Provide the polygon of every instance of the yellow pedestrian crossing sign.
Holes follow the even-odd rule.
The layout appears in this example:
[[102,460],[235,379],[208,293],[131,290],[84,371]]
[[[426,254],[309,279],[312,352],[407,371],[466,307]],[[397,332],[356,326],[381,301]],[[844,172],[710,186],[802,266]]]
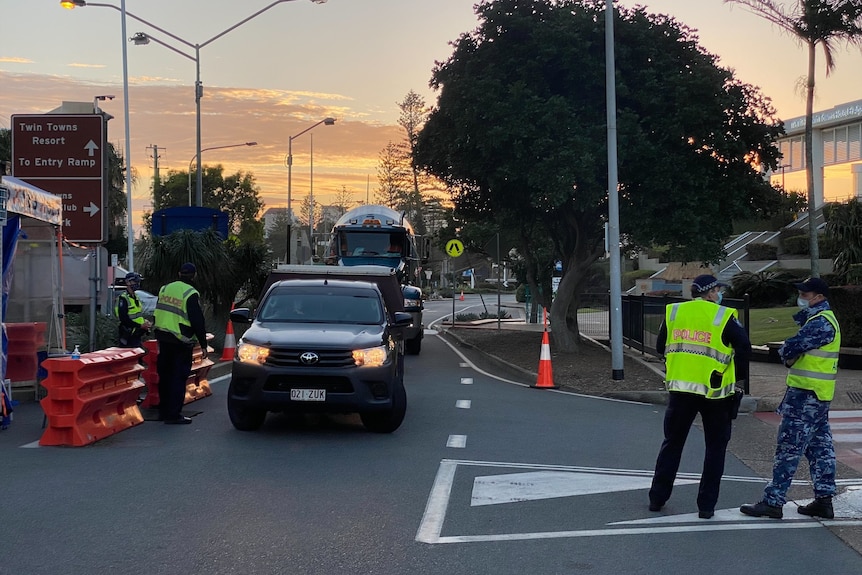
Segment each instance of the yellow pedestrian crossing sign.
[[458,257],[464,253],[464,247],[461,241],[456,239],[452,239],[447,242],[445,249],[447,254],[452,257]]

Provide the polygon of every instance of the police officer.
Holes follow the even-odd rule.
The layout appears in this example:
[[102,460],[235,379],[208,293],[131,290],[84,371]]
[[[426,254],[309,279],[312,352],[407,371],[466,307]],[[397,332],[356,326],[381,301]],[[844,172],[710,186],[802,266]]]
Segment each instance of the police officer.
[[801,328],[798,333],[785,341],[778,351],[781,360],[789,369],[786,379],[787,388],[784,398],[777,411],[782,417],[778,432],[772,479],[764,489],[763,499],[759,503],[742,505],[740,511],[746,515],[781,519],[788,489],[803,453],[808,460],[815,500],[796,509],[799,514],[830,519],[834,517],[832,498],[835,494],[836,459],[828,416],[830,404],[834,394],[841,338],[839,325],[828,303],[829,287],[821,278],[810,278],[793,286],[799,291],[797,303],[801,310],[792,317]]
[[144,317],[141,304],[135,292],[139,288],[142,277],[138,273],[130,272],[125,275],[126,289],[119,295],[115,304],[115,315],[119,319],[118,336],[118,347],[127,348],[134,348],[141,347],[143,335],[151,328],[151,322]]
[[731,420],[736,417],[743,391],[734,385],[748,378],[751,345],[747,333],[738,321],[736,309],[720,306],[724,284],[711,275],[699,275],[693,282],[691,289],[693,301],[671,304],[666,307],[666,316],[658,335],[656,350],[666,356],[666,387],[669,393],[664,420],[664,439],[659,452],[649,495],[649,510],[660,511],[670,497],[686,439],[696,415],[700,413],[703,424],[706,448],[697,499],[700,519],[708,519],[713,516],[724,468],[726,448],[731,436]]
[[159,407],[160,419],[166,424],[191,424],[191,418],[182,416],[181,411],[185,396],[186,383],[191,370],[194,346],[197,341],[200,345],[203,358],[207,356],[207,346],[205,324],[198,291],[191,284],[196,274],[196,269],[193,263],[184,263],[179,270],[179,279],[162,287],[159,292],[155,315],[155,337],[159,343],[159,352],[157,360],[160,401]]

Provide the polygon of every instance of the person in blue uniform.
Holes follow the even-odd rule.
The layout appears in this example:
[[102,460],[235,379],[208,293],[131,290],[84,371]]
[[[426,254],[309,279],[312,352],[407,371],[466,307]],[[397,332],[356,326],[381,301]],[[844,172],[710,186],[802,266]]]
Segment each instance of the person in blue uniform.
[[828,303],[829,287],[821,278],[810,278],[794,286],[799,291],[797,303],[800,309],[792,318],[801,327],[798,333],[785,341],[778,351],[781,360],[789,369],[786,380],[787,390],[776,412],[782,416],[779,427],[773,465],[773,478],[765,487],[762,500],[754,504],[746,504],[739,507],[742,513],[750,516],[782,519],[787,492],[803,455],[807,458],[815,499],[810,503],[796,508],[799,514],[830,519],[834,517],[832,498],[836,492],[836,459],[829,421],[829,408],[834,394],[841,340],[840,327]]

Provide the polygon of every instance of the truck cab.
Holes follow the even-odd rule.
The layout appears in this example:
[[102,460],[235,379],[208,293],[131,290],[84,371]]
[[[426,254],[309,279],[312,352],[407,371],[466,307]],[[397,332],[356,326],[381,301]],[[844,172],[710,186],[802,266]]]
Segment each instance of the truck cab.
[[424,329],[422,320],[423,302],[421,288],[414,284],[418,279],[421,265],[427,262],[430,246],[428,239],[416,236],[412,226],[403,214],[382,205],[359,206],[345,213],[333,226],[326,264],[337,266],[381,266],[394,270],[402,289],[404,308],[414,319],[413,325],[405,331],[405,352],[414,355],[420,353]]

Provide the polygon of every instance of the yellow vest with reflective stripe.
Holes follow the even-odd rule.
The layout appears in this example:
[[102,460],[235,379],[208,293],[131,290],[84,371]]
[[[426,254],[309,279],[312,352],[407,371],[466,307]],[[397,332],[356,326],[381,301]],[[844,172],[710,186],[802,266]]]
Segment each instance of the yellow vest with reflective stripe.
[[119,317],[119,299],[124,298],[128,301],[127,310],[129,319],[139,326],[143,326],[145,319],[142,309],[142,306],[136,297],[133,298],[128,292],[124,292],[119,295],[116,303],[115,304],[115,317]]
[[806,324],[814,318],[820,316],[827,320],[833,327],[836,333],[833,341],[817,349],[807,351],[796,360],[790,368],[786,381],[787,386],[814,391],[819,401],[830,401],[834,398],[834,394],[841,340],[839,325],[832,310],[824,310],[808,318]]
[[[187,311],[188,298],[199,293],[195,288],[182,281],[176,281],[162,287],[159,292],[156,308],[154,313],[155,329],[168,332],[184,343],[193,343],[197,339],[193,336],[189,337],[183,333],[191,331],[191,327]],[[186,326],[185,330],[181,330],[181,326]]]
[[[737,316],[736,310],[702,299],[696,299],[691,301],[667,305],[666,312],[667,343],[665,351],[666,359],[666,387],[668,391],[685,392],[704,396],[709,399],[722,399],[733,394],[735,379],[733,349],[722,341],[722,334],[728,322]],[[717,388],[710,385],[714,372],[720,375],[720,384]]]

